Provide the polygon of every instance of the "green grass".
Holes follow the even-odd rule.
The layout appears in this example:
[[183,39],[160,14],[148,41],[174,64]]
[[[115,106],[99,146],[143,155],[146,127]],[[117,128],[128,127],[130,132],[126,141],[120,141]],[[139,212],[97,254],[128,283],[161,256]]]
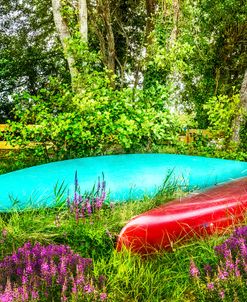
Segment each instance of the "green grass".
[[216,236],[200,240],[193,240],[183,245],[174,245],[174,252],[165,252],[144,258],[126,251],[119,253],[115,251],[116,238],[121,229],[132,216],[136,215],[172,198],[174,191],[171,187],[167,190],[163,189],[155,199],[146,198],[142,201],[117,204],[112,209],[105,207],[90,220],[77,222],[65,208],[34,210],[19,212],[14,211],[10,213],[0,214],[0,230],[7,230],[7,235],[0,246],[0,257],[2,258],[11,253],[28,241],[44,243],[69,244],[74,251],[79,253],[84,257],[92,257],[94,262],[94,272],[96,276],[105,275],[107,279],[106,287],[109,301],[119,302],[124,301],[149,302],[174,301],[194,301],[193,287],[189,275],[189,264],[191,258],[202,265],[207,263],[216,261],[212,247],[224,239]]
[[[90,219],[80,220],[78,224],[73,217],[64,206],[51,209],[28,210],[21,212],[0,213],[0,259],[11,254],[28,241],[34,243],[39,242],[43,244],[65,244],[84,257],[89,257],[93,258],[95,276],[105,275],[107,279],[106,284],[106,290],[108,294],[108,301],[117,302],[159,302],[166,301],[171,302],[182,301],[189,302],[198,301],[194,286],[189,275],[189,267],[191,258],[202,268],[207,263],[217,263],[213,247],[223,241],[226,236],[213,236],[205,238],[198,238],[183,244],[175,244],[172,252],[163,251],[147,258],[132,254],[126,250],[119,253],[115,249],[117,236],[123,227],[131,217],[155,207],[175,197],[184,193],[176,191],[176,185],[167,181],[160,189],[155,198],[145,198],[141,201],[131,201],[127,203],[117,204],[111,209],[108,205],[104,207]],[[1,235],[2,229],[7,231],[6,238]],[[4,167],[3,163],[0,167]]]

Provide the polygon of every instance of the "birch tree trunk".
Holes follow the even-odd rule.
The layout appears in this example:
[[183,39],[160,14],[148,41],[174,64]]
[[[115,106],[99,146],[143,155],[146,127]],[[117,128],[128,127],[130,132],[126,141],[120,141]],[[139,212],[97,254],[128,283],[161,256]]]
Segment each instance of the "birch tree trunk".
[[55,26],[59,36],[64,52],[68,65],[71,77],[71,81],[73,90],[77,90],[77,80],[79,73],[75,65],[75,60],[72,54],[69,50],[69,46],[68,43],[70,38],[71,38],[68,26],[65,21],[62,15],[61,10],[62,9],[61,0],[52,0],[52,5],[53,15]]
[[240,133],[241,123],[243,122],[243,118],[244,116],[247,112],[247,71],[246,69],[243,81],[241,86],[240,93],[240,105],[239,103],[240,109],[240,114],[237,115],[234,120],[232,125],[233,133],[231,138],[238,146],[240,142]]
[[87,1],[85,0],[78,0],[79,16],[79,28],[82,41],[86,42],[87,44],[88,40],[88,23],[87,6]]

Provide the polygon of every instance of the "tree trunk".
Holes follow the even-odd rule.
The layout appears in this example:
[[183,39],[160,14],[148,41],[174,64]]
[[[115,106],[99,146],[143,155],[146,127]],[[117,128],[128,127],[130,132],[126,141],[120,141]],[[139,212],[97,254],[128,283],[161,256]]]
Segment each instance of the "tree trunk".
[[232,127],[233,131],[232,138],[231,136],[232,141],[239,145],[240,141],[240,133],[241,123],[243,122],[243,118],[244,116],[247,112],[247,71],[246,69],[243,81],[241,86],[240,93],[240,102],[239,104],[240,108],[240,112],[235,118],[233,121]]
[[87,11],[87,1],[85,0],[79,0],[78,4],[79,10],[79,25],[80,33],[82,41],[86,42],[87,44],[88,40],[88,23],[87,18],[88,20]]
[[55,26],[57,31],[63,48],[66,59],[67,59],[68,65],[70,72],[71,78],[72,88],[75,92],[77,89],[78,77],[79,73],[75,65],[75,60],[72,54],[69,50],[69,46],[68,43],[70,38],[71,38],[70,34],[69,29],[62,15],[61,10],[62,6],[61,4],[61,0],[52,0],[53,17],[54,19]]
[[[154,29],[154,20],[155,8],[157,4],[157,0],[146,0],[145,2],[146,16],[145,32],[144,41],[144,45],[141,45],[139,52],[139,57],[138,55],[136,59],[135,70],[133,71],[134,75],[133,97],[133,99],[134,99],[137,86],[140,80],[141,75],[143,75],[144,79],[149,72],[149,68],[146,68],[145,72],[144,70],[144,66],[149,66],[147,65],[150,59],[151,58],[155,55],[154,52],[155,50],[153,46],[153,35],[151,35]],[[145,79],[143,83],[144,88],[145,86]]]
[[109,75],[110,83],[113,88],[115,87],[115,82],[114,78],[116,66],[116,58],[115,39],[112,26],[112,18],[110,8],[110,0],[97,0],[96,3],[96,10],[95,10],[93,26],[95,27],[96,33],[99,39],[100,45],[100,49],[102,56],[104,64],[109,71]]
[[109,0],[108,0],[106,1],[105,2],[105,7],[104,5],[103,15],[106,28],[106,32],[108,51],[108,69],[109,69],[111,73],[110,76],[111,86],[115,88],[115,84],[113,76],[115,75],[115,57],[116,53],[115,46],[115,40],[112,27],[112,22],[111,18],[110,5]]
[[153,17],[155,10],[156,0],[146,0],[146,11],[147,15],[146,30],[146,35],[147,43],[148,45],[152,44],[152,37],[150,35],[154,28]]
[[245,73],[241,88],[240,93],[240,98],[243,110],[244,110],[244,114],[245,113],[247,112],[247,71],[246,69]]
[[[171,98],[174,99],[174,106],[175,110],[178,110],[178,107],[181,101],[182,96],[182,92],[179,86],[183,81],[183,75],[178,69],[175,64],[175,69],[173,66],[168,77],[170,81],[173,88]],[[180,1],[182,0],[172,0],[172,7],[171,12],[173,15],[173,27],[170,35],[169,46],[170,50],[174,47],[177,41],[179,33],[179,28],[180,8]]]
[[178,24],[180,12],[180,0],[173,0],[172,4],[173,8],[173,27],[170,38],[170,47],[174,46],[175,43],[177,39],[178,35]]

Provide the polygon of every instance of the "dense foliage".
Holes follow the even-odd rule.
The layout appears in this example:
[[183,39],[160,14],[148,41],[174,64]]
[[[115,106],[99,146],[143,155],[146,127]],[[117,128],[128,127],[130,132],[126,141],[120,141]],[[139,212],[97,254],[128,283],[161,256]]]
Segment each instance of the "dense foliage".
[[11,130],[6,135],[12,144],[22,147],[28,147],[31,141],[38,142],[34,147],[37,156],[45,157],[49,160],[49,154],[58,158],[65,158],[77,156],[85,156],[98,154],[113,153],[116,149],[120,152],[143,150],[150,150],[156,144],[172,144],[175,140],[179,128],[179,124],[168,110],[164,109],[163,105],[164,91],[159,100],[152,97],[154,93],[151,89],[145,94],[141,91],[136,92],[136,99],[133,103],[131,89],[127,88],[121,91],[114,90],[108,87],[100,87],[98,82],[94,90],[85,91],[83,94],[73,94],[65,87],[59,86],[60,91],[54,92],[48,89],[42,89],[39,95],[34,97],[27,93],[18,96],[17,104],[15,107],[15,115],[16,121],[10,122]]
[[11,95],[25,90],[35,95],[46,83],[49,76],[62,76],[66,78],[66,65],[60,45],[54,29],[52,13],[48,6],[49,1],[39,1],[35,0],[25,1],[10,1],[0,0],[0,13],[1,17],[0,26],[0,112],[0,122],[3,123],[8,118],[13,118],[12,110],[14,102]]
[[[23,147],[30,146],[30,142],[36,142],[28,152],[50,160],[70,157],[117,152],[156,151],[162,145],[172,146],[179,145],[178,136],[187,125],[177,115],[191,116],[193,120],[193,127],[213,129],[213,137],[208,142],[210,148],[225,150],[229,152],[245,152],[246,144],[246,85],[243,80],[247,64],[246,47],[246,4],[243,0],[205,1],[178,0],[166,1],[151,0],[133,1],[101,1],[66,1],[56,0],[39,2],[35,0],[21,1],[2,1],[1,12],[2,16],[0,40],[3,42],[0,49],[1,56],[0,91],[1,120],[5,121],[10,118],[12,132],[8,133],[7,138],[12,144]],[[35,128],[28,125],[35,124]]]

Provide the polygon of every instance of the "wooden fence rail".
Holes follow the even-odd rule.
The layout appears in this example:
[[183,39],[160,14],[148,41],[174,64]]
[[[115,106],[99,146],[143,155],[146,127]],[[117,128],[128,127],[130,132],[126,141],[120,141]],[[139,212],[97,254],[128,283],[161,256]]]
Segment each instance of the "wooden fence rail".
[[[206,137],[206,136],[210,137],[211,135],[210,131],[205,129],[187,129],[185,135],[181,136],[179,136],[180,141],[181,141],[187,144],[192,143],[195,139],[196,135],[201,135]],[[12,146],[7,142],[2,140],[2,142],[0,139],[0,150],[5,150],[18,149],[18,147],[14,147]],[[4,124],[0,124],[0,134],[5,131],[8,127],[8,125]]]

